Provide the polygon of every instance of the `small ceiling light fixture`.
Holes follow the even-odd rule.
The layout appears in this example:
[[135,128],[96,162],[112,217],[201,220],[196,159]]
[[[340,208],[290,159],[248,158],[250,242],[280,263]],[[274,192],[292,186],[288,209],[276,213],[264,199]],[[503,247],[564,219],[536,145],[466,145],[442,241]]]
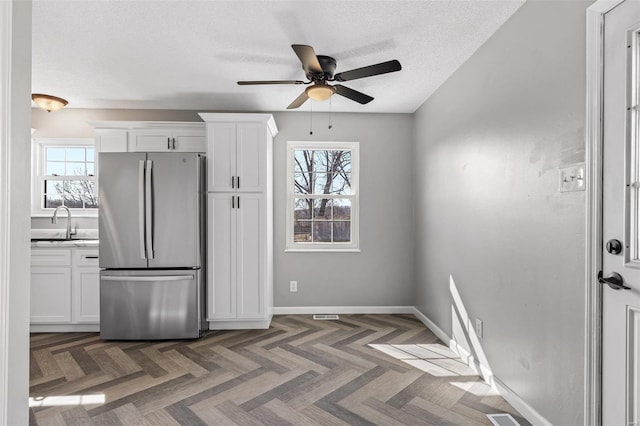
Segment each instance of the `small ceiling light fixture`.
[[334,87],[324,84],[316,84],[305,89],[307,96],[312,99],[318,101],[324,101],[330,98],[334,94],[336,93],[336,89]]
[[43,94],[32,94],[32,99],[37,105],[43,109],[47,110],[48,112],[60,110],[68,104],[66,100],[55,96]]

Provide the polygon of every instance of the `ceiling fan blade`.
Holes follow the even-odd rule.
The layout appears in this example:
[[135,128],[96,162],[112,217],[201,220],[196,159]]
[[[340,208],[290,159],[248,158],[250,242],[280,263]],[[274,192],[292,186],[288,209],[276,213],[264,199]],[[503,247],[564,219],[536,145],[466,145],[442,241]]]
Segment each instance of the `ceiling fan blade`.
[[278,80],[274,81],[238,81],[237,84],[240,85],[258,85],[279,84],[305,84],[305,82],[304,81],[296,80]]
[[362,104],[366,104],[373,100],[374,98],[361,92],[355,90],[338,84],[333,86],[336,90],[336,93],[340,95]]
[[301,95],[296,98],[287,108],[288,109],[295,109],[301,106],[308,98],[306,91],[305,91],[301,93]]
[[314,50],[311,46],[305,45],[293,44],[292,47],[294,51],[300,60],[303,66],[303,68],[306,74],[310,72],[317,73],[322,73],[323,71]]
[[339,73],[334,76],[334,79],[338,81],[347,81],[393,72],[402,70],[401,64],[396,60],[393,60],[385,62]]

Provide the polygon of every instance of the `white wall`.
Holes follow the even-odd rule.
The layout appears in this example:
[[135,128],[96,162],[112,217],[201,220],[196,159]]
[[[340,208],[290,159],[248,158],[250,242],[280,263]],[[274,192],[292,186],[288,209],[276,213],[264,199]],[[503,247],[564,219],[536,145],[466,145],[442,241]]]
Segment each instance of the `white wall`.
[[[591,2],[567,1],[527,1],[415,114],[414,178],[416,183],[414,208],[416,300],[420,311],[491,367],[495,375],[550,422],[559,425],[581,425],[583,411],[585,207],[585,192],[558,193],[558,166],[584,160],[585,62],[585,10]],[[484,321],[484,339],[478,342],[473,336],[473,322],[476,317]],[[470,317],[471,327],[466,331],[465,311]]]
[[[4,410],[0,410],[0,421],[10,425],[28,424],[29,342],[29,246],[28,242],[29,228],[29,198],[30,114],[31,70],[31,1],[12,1],[2,5],[1,17],[5,26],[4,15],[11,9],[10,27],[11,31],[10,64],[6,60],[9,54],[4,43],[0,48],[2,68],[0,74],[3,78],[3,97],[0,109],[3,115],[0,124],[2,136],[3,156],[0,160],[0,168],[4,179],[0,214],[3,237],[1,252],[3,267],[0,283],[3,296],[0,301],[0,324],[2,329],[0,359],[0,378],[5,379],[6,388],[0,388],[1,404]],[[0,42],[8,41],[4,26]],[[9,93],[4,92],[6,81],[10,82]],[[11,69],[10,76],[6,74],[5,64]],[[7,106],[11,111],[5,115]]]

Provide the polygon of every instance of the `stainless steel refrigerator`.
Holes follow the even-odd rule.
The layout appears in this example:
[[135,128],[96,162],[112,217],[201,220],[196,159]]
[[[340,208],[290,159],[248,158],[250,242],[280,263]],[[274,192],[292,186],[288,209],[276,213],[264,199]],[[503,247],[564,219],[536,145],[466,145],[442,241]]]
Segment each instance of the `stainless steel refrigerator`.
[[194,153],[141,153],[100,153],[98,164],[99,204],[100,334],[102,339],[131,340],[199,338],[204,321],[204,274],[206,188],[205,155]]

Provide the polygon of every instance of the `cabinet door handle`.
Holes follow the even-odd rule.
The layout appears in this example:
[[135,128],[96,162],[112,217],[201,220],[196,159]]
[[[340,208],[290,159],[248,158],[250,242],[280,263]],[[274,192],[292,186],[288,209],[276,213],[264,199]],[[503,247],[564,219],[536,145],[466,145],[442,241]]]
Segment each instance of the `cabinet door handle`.
[[169,150],[171,149],[170,138],[167,138],[167,149]]
[[235,198],[236,197],[232,196],[232,208],[235,208]]
[[175,151],[176,148],[176,141],[174,137],[173,140],[172,146]]
[[235,188],[235,176],[232,176],[232,188]]
[[240,178],[241,177],[237,176],[237,188],[240,189]]
[[84,256],[85,259],[97,259],[100,257],[96,255],[89,256],[91,255]]
[[239,210],[240,206],[240,198],[241,197],[237,196],[237,207]]

